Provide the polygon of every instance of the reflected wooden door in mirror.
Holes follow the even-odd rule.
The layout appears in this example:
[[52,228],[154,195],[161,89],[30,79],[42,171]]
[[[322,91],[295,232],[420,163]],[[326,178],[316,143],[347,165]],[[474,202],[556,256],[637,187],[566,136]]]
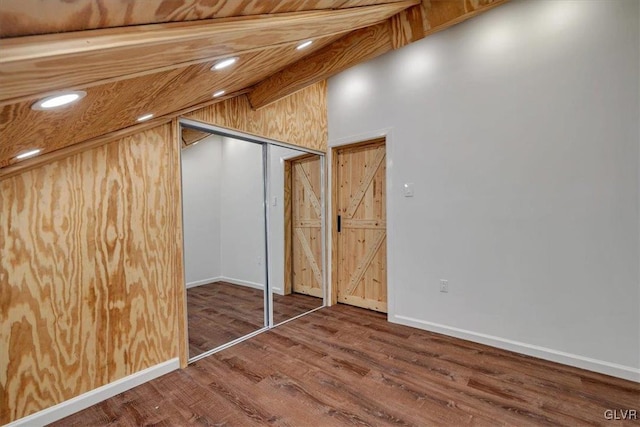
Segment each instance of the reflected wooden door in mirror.
[[291,206],[292,227],[291,246],[291,271],[287,273],[291,279],[291,292],[308,295],[320,298],[322,297],[322,236],[321,221],[322,217],[321,204],[321,179],[320,158],[316,155],[307,155],[300,158],[290,160],[292,201]]
[[[273,324],[279,324],[324,305],[324,262],[323,258],[324,244],[323,156],[283,147],[270,147],[270,186],[273,197],[284,197],[284,207],[280,209],[272,203],[270,210],[270,239],[271,247],[284,255],[284,263],[272,263]],[[283,232],[278,233],[278,226],[281,222],[284,228]],[[270,253],[272,259],[278,259],[277,253]]]

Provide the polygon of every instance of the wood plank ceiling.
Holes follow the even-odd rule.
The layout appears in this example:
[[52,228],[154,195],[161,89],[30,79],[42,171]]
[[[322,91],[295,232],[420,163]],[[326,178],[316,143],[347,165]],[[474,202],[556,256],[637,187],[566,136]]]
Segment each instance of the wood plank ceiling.
[[[169,117],[187,109],[205,105],[235,96],[247,96],[253,108],[259,108],[355,65],[469,18],[502,3],[506,0],[218,0],[75,0],[1,0],[0,5],[0,168],[13,164],[18,154],[37,147],[46,153],[136,125],[136,118],[146,113]],[[80,102],[52,111],[35,111],[30,106],[38,99],[61,90],[84,90],[88,95]],[[215,62],[231,56],[239,57],[235,65],[227,69],[210,71]],[[308,49],[296,50],[298,44],[306,39],[314,42]],[[225,96],[213,99],[212,93],[225,90]]]

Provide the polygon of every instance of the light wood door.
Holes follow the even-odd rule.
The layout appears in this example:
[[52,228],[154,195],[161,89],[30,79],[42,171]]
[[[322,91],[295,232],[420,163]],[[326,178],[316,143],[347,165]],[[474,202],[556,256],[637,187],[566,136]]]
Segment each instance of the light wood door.
[[288,168],[291,179],[291,226],[288,240],[291,245],[290,274],[291,286],[284,285],[287,291],[319,297],[323,297],[322,282],[322,229],[321,225],[322,217],[321,190],[321,161],[319,155],[307,155],[288,161]]
[[337,301],[381,312],[387,312],[386,247],[386,188],[385,143],[383,139],[337,150],[334,162],[334,200],[339,227],[339,231],[335,233],[337,255],[334,259],[338,265],[334,271],[336,283]]

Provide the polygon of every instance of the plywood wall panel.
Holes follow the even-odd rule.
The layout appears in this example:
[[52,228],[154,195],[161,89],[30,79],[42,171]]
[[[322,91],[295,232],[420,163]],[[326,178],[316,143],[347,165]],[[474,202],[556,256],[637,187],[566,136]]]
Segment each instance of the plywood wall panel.
[[182,291],[179,207],[178,146],[173,143],[171,125],[167,124],[0,181],[0,425],[20,418],[146,368],[178,356],[178,302]]
[[326,151],[327,141],[326,81],[322,81],[258,110],[252,110],[247,97],[243,95],[212,105],[188,114],[184,117],[224,127],[230,128],[316,150]]

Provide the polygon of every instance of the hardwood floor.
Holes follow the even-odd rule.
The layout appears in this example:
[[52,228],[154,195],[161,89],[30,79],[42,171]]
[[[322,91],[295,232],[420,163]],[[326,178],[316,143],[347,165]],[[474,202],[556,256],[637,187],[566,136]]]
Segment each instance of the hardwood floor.
[[363,426],[494,425],[568,425],[637,425],[638,421],[608,421],[603,417],[606,409],[640,409],[640,384],[622,380],[412,328],[387,323],[384,315],[349,306],[339,305],[322,309],[201,360],[180,371],[176,371],[123,393],[58,422],[58,426],[115,425],[129,426],[150,425],[319,426],[359,425]]
[[[262,328],[264,324],[264,308],[263,291],[248,287],[235,285],[225,282],[217,282],[187,289],[187,302],[189,345],[189,355],[193,357]],[[300,294],[292,294],[284,296],[274,294],[274,323],[278,324],[322,305],[322,299]]]

